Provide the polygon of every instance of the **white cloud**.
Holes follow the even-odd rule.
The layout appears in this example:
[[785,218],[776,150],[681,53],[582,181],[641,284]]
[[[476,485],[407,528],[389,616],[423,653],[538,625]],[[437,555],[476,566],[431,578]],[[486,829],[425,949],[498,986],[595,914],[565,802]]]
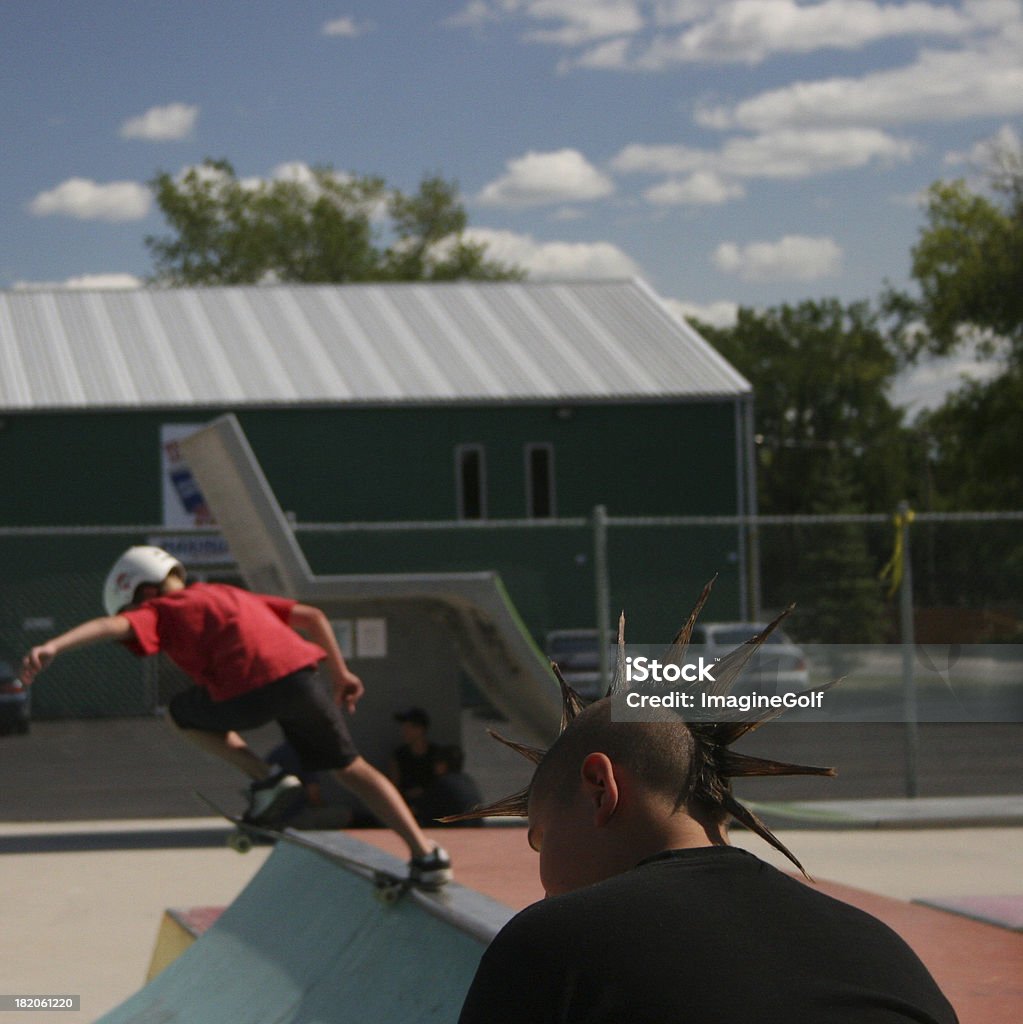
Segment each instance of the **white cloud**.
[[967,165],[974,168],[988,168],[997,154],[1006,152],[1011,153],[1019,153],[1023,148],[1020,138],[1012,126],[1004,125],[993,136],[979,141],[967,151],[951,151],[945,154],[943,161],[946,166],[956,166]]
[[609,196],[615,190],[612,182],[594,167],[575,149],[565,149],[543,153],[532,152],[506,163],[507,173],[486,186],[477,198],[480,203],[496,206],[521,207],[589,201]]
[[70,289],[107,289],[114,290],[133,289],[142,287],[144,282],[136,276],[128,273],[101,273],[97,274],[84,274],[67,279],[65,286]]
[[[288,182],[302,187],[309,195],[316,197],[322,194],[322,190],[313,168],[303,161],[288,161],[276,165],[267,177],[249,176],[239,179],[239,184],[244,188],[254,191],[277,182]],[[385,193],[374,202],[365,204],[363,210],[372,221],[383,222],[387,217],[388,197]],[[214,181],[223,176],[221,172],[203,165],[183,168],[179,173],[178,180],[182,180],[185,174],[194,169],[200,174],[199,178]],[[342,185],[352,180],[352,176],[346,172],[334,170],[329,176],[331,180]]]
[[846,168],[861,167],[875,160],[907,160],[914,152],[912,144],[875,129],[850,128],[844,129],[781,130],[727,140],[719,150],[703,150],[681,145],[629,145],[619,152],[610,164],[617,172],[678,175],[700,171],[710,171],[724,177],[797,179]]
[[[951,392],[958,390],[966,381],[987,382],[1004,372],[1008,363],[1008,353],[1011,346],[1005,340],[967,329],[961,334],[962,340],[954,352],[946,356],[929,358],[903,371],[893,382],[892,397],[895,404],[903,407],[912,415],[940,406]],[[994,345],[994,354],[984,351],[983,345]]]
[[601,70],[611,70],[629,67],[630,38],[622,37],[604,42],[583,53],[578,57],[562,60],[557,67],[559,71],[564,72],[576,67]]
[[654,4],[654,23],[660,26],[675,26],[689,23],[712,15],[716,8],[722,5],[723,0],[657,0]]
[[643,196],[654,205],[702,205],[719,204],[745,196],[745,189],[735,179],[800,179],[843,169],[862,167],[874,161],[890,162],[909,159],[913,155],[914,145],[876,129],[850,128],[846,129],[783,130],[729,139],[717,150],[705,150],[682,145],[654,145],[632,144],[623,148],[611,161],[611,168],[620,173],[666,175],[667,179],[647,190]]
[[504,262],[513,263],[526,269],[532,279],[571,278],[617,278],[641,276],[640,268],[634,261],[614,244],[607,242],[574,243],[568,242],[539,242],[529,235],[508,231],[479,228],[471,228],[464,233],[467,241],[486,244],[488,257]]
[[357,38],[372,30],[373,25],[370,21],[360,22],[349,16],[343,16],[328,21],[323,24],[321,31],[324,36],[346,38]]
[[[238,178],[238,183],[244,188],[254,190],[275,181],[285,181],[304,186],[312,190],[317,187],[317,178],[311,166],[303,161],[287,161],[276,165],[267,176],[254,175]],[[220,169],[204,163],[183,166],[174,179],[180,184],[188,174],[195,173],[201,182],[215,183],[228,181],[228,175]],[[332,176],[337,181],[342,183],[351,180],[349,175],[335,171]]]
[[643,194],[647,201],[655,205],[719,205],[733,199],[742,198],[746,193],[742,185],[725,181],[712,171],[698,171],[683,179],[672,179],[651,187]]
[[490,0],[471,0],[461,11],[445,19],[445,24],[451,27],[481,28],[488,23],[516,19],[543,26],[525,31],[523,38],[527,41],[571,47],[587,44],[614,36],[631,34],[640,31],[644,24],[640,0]]
[[926,187],[912,192],[904,193],[893,193],[887,197],[887,202],[892,205],[898,207],[922,210],[926,208],[929,198],[929,188]]
[[143,185],[135,182],[123,181],[100,184],[88,179],[71,178],[50,190],[39,193],[29,204],[29,211],[38,216],[61,215],[83,220],[98,220],[117,222],[140,220],[148,214],[151,201],[150,191]]
[[795,179],[842,169],[862,167],[876,160],[889,162],[908,160],[915,152],[912,144],[875,129],[864,128],[787,130],[770,132],[751,137],[741,137],[728,140],[721,151],[722,163],[738,176]]
[[711,152],[682,145],[662,144],[629,144],[611,160],[611,168],[621,173],[656,173],[673,174],[684,173],[710,166],[714,161],[714,156]]
[[122,138],[139,139],[150,141],[178,141],[189,137],[194,129],[199,113],[199,106],[182,103],[172,103],[164,106],[151,107],[144,114],[130,118],[122,124],[119,133]]
[[782,281],[807,281],[836,276],[841,270],[843,251],[831,238],[815,238],[791,235],[774,242],[755,242],[742,246],[729,242],[723,243],[714,251],[713,262],[721,272],[736,276],[747,282]]
[[504,20],[541,26],[525,29],[525,41],[558,45],[569,53],[557,65],[563,71],[573,68],[661,71],[686,63],[732,63],[757,64],[775,55],[809,53],[830,49],[853,50],[888,39],[940,40],[958,43],[1017,25],[1021,16],[1017,0],[963,0],[958,6],[933,0],[684,0],[471,0],[459,14],[446,20],[448,25],[480,28],[486,23]]
[[1019,47],[1023,45],[1023,34],[1012,40],[1009,32],[1005,40],[981,50],[947,51],[924,51],[916,62],[905,67],[875,72],[859,78],[834,78],[811,82],[799,82],[755,96],[732,106],[704,108],[696,111],[697,123],[719,129],[742,128],[761,132],[794,127],[900,124],[918,122],[947,121],[978,117],[1010,116],[1023,113],[1023,62],[1019,58]]
[[[275,166],[271,172],[270,179],[276,181],[286,181],[312,188],[316,185],[316,177],[311,167],[303,161],[288,161]],[[334,177],[340,181],[348,180],[346,175],[335,173]]]
[[[807,5],[791,0],[737,0],[719,3],[705,19],[703,10],[682,9],[677,12],[677,21],[689,26],[677,36],[659,36],[635,60],[636,67],[657,71],[681,63],[759,63],[772,54],[812,52],[832,48],[851,50],[881,39],[910,35],[959,37],[969,30],[972,21],[951,7],[919,1],[895,5],[878,3],[873,0],[829,0]],[[669,20],[662,11],[661,23]]]
[[497,20],[498,14],[489,7],[485,0],[470,0],[462,10],[446,18],[443,23],[449,27],[454,28],[465,27],[479,29],[489,22]]
[[675,314],[688,321],[695,319],[719,328],[727,328],[735,325],[738,318],[738,303],[723,300],[706,304],[701,304],[675,299],[664,299],[665,303]]
[[130,273],[109,273],[85,274],[69,278],[61,282],[44,282],[18,281],[13,284],[13,289],[23,291],[65,289],[70,290],[120,290],[140,288],[144,285],[143,280]]
[[534,30],[526,35],[526,40],[568,46],[574,46],[613,36],[637,32],[643,27],[643,18],[635,0],[527,0],[521,6],[524,14],[533,20],[558,23],[554,27]]

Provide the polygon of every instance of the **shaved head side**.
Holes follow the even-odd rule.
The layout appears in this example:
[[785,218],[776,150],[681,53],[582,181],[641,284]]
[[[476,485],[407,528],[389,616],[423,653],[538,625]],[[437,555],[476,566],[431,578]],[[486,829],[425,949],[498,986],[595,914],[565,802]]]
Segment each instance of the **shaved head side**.
[[604,753],[615,765],[627,768],[653,793],[669,799],[677,810],[691,803],[699,772],[694,757],[696,746],[693,735],[684,721],[670,711],[661,712],[654,721],[625,722],[613,720],[613,698],[603,698],[586,707],[570,722],[539,763],[528,791],[530,799],[552,796],[556,799],[567,799],[580,779],[580,771],[585,758],[592,753]]

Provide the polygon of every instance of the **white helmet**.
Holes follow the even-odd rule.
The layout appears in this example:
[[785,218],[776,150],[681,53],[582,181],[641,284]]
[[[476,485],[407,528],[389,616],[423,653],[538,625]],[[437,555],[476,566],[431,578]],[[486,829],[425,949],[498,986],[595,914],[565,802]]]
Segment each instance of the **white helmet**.
[[172,571],[178,570],[184,579],[185,569],[182,563],[168,552],[156,546],[132,546],[114,564],[105,581],[103,593],[103,602],[108,615],[114,615],[130,604],[139,585],[147,583],[160,585]]

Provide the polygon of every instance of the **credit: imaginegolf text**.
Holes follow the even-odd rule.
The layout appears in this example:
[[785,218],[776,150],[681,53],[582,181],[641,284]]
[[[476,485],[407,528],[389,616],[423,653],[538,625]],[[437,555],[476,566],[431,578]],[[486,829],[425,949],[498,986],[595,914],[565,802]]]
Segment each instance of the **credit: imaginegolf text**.
[[[820,691],[808,693],[765,694],[755,692],[740,694],[687,693],[677,689],[666,693],[649,693],[630,691],[625,696],[626,706],[631,709],[655,708],[677,710],[736,710],[747,712],[756,709],[785,708],[821,709],[824,694]],[[713,673],[718,659],[709,660],[701,656],[694,662],[682,663],[663,663],[655,658],[631,657],[625,658],[626,681],[631,685],[635,683],[716,683]]]
[[626,706],[631,709],[656,708],[679,710],[737,710],[745,712],[763,708],[790,708],[821,709],[824,694],[820,691],[810,693],[760,694],[755,691],[748,694],[734,695],[730,694],[724,695],[703,693],[695,694],[675,690],[662,694],[629,692],[624,696]]

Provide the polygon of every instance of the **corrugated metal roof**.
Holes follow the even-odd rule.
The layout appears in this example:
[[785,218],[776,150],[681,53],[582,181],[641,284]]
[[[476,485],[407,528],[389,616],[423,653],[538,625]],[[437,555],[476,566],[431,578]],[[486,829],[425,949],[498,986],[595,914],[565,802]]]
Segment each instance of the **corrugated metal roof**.
[[613,282],[320,285],[107,291],[0,291],[0,409],[7,410],[324,404],[648,400],[730,397],[750,393],[750,384],[685,323],[674,316],[642,281]]

